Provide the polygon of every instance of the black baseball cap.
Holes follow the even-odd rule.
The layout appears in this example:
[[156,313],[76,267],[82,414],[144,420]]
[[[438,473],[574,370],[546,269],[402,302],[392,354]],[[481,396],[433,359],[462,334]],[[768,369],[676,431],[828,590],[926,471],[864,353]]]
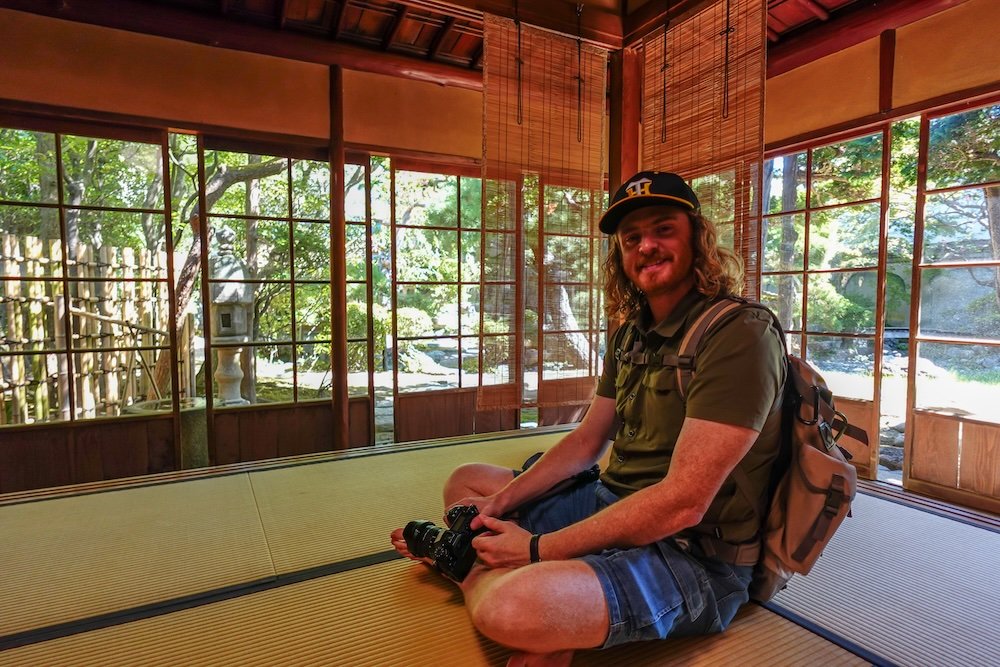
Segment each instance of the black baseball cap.
[[646,206],[675,205],[695,211],[700,208],[700,204],[694,192],[681,176],[674,173],[655,171],[643,171],[636,174],[621,185],[613,195],[610,205],[599,222],[599,229],[606,234],[613,234],[621,220],[633,211]]

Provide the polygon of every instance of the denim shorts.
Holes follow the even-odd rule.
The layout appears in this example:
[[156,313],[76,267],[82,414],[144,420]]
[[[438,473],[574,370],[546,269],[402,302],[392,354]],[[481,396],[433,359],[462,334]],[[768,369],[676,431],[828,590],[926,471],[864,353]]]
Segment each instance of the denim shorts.
[[[593,568],[602,586],[610,616],[610,631],[603,648],[630,642],[688,635],[720,632],[728,626],[737,611],[748,599],[747,588],[751,579],[752,567],[735,566],[712,559],[696,557],[671,537],[642,547],[606,550],[598,554],[585,555],[580,559]],[[598,480],[563,492],[520,510],[517,522],[532,533],[551,532],[586,518],[619,499]]]

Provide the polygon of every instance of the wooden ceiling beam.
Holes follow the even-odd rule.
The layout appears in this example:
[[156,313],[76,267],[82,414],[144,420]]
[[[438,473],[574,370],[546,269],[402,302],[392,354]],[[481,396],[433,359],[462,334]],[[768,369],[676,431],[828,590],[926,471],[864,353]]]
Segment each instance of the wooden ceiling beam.
[[328,39],[234,21],[223,16],[135,0],[74,0],[70,3],[39,3],[35,0],[0,0],[0,7],[45,16],[185,41],[215,47],[251,52],[326,65],[339,65],[346,68],[482,91],[482,74],[465,67],[430,61],[423,58],[383,52],[332,41]]
[[816,3],[815,0],[796,0],[797,4],[821,20],[824,21],[828,20],[830,16],[828,11],[823,7]]
[[428,50],[427,59],[435,59],[439,53],[446,37],[450,33],[456,22],[456,18],[452,16],[446,19],[444,23],[435,35],[431,44]]
[[386,33],[382,41],[382,50],[385,51],[394,43],[398,36],[402,26],[409,12],[409,7],[403,4],[397,11],[390,28]]
[[[464,19],[468,21],[481,22],[483,18],[483,12],[463,5],[461,2],[443,2],[436,0],[395,0],[395,4],[405,5],[415,9],[420,9],[435,14],[443,14],[453,16],[459,19]],[[475,3],[464,3],[470,5]]]
[[780,34],[788,29],[788,25],[779,18],[769,13],[767,20],[767,25],[775,30],[776,34],[780,37]]
[[481,65],[484,55],[484,42],[481,42],[472,57],[469,65],[471,69],[478,69]]
[[330,38],[335,40],[339,37],[347,3],[347,0],[331,0],[328,6],[333,7],[324,11],[323,20],[326,31]]
[[[650,1],[640,7],[634,12],[624,17],[622,24],[622,45],[630,46],[641,40],[652,31],[662,26],[668,17],[668,12],[663,3]],[[716,0],[675,0],[669,3],[669,19],[672,23],[682,21],[692,16]]]
[[[603,46],[610,49],[617,49],[622,47],[622,23],[618,8],[619,4],[598,0],[583,0],[584,7],[580,20],[580,31],[583,39]],[[573,37],[577,37],[576,3],[565,0],[521,0],[518,4],[519,19],[524,23],[554,31]],[[454,5],[511,19],[515,18],[514,13],[515,0],[448,0],[448,4]],[[419,0],[395,0],[404,3],[419,2]]]
[[843,13],[834,15],[825,23],[800,33],[784,37],[776,44],[772,44],[768,50],[767,77],[776,76],[818,59],[876,37],[884,31],[898,28],[962,4],[966,0],[882,0],[875,4],[861,6],[855,9],[846,8]]

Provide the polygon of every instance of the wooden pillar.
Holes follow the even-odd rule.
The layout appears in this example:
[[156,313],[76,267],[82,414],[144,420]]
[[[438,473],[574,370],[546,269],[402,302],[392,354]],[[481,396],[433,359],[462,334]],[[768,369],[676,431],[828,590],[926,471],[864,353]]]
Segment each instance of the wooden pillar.
[[[893,90],[896,38],[896,31],[892,29],[883,31],[880,35],[879,80],[879,112],[885,114],[890,112],[893,107]],[[888,153],[888,143],[883,150]]]
[[331,304],[332,330],[331,357],[333,382],[331,392],[333,419],[332,447],[336,450],[349,448],[349,403],[347,381],[348,376],[346,290],[346,227],[344,181],[345,157],[343,111],[343,69],[339,66],[332,66],[330,70],[330,128],[329,159],[331,179],[330,203],[331,219]]
[[611,53],[609,123],[610,127],[609,156],[609,189],[612,193],[623,181],[639,170],[639,134],[642,61],[639,52],[633,48],[626,48]]

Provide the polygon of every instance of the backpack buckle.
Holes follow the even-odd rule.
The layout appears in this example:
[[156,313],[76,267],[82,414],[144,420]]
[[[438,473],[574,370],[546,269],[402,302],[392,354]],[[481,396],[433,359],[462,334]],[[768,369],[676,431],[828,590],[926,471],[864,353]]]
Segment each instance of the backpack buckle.
[[[824,445],[827,450],[831,450],[836,446],[838,446],[838,442],[845,432],[845,428],[836,429],[829,421],[821,420],[818,426],[818,430]],[[841,419],[842,424],[846,423],[846,417],[838,411],[835,411],[835,415],[839,415]]]
[[691,371],[695,370],[695,358],[690,355],[677,355],[677,368],[682,371]]
[[[834,414],[835,418],[831,425],[831,430],[833,433],[833,443],[836,445],[847,430],[849,424],[846,415],[840,411],[834,409]],[[839,430],[837,427],[839,423]]]
[[838,475],[834,475],[826,496],[823,509],[824,513],[829,515],[834,516],[838,513],[845,500],[846,492],[845,494],[844,478]]
[[829,451],[835,446],[836,440],[832,428],[826,420],[819,422],[817,429],[824,446]]

